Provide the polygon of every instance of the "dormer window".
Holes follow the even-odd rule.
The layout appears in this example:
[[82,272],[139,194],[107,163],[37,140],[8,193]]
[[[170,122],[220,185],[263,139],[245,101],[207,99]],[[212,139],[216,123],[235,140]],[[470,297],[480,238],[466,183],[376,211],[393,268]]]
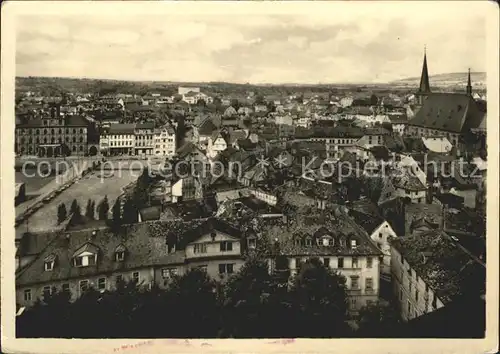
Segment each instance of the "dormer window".
[[44,263],[44,270],[47,271],[52,271],[54,267],[56,258],[57,257],[53,254],[51,254],[45,258]]
[[353,239],[352,241],[351,239],[351,248],[355,249],[357,246],[357,241]]
[[319,239],[318,240],[318,245],[327,246],[332,246],[334,245],[334,241],[332,237],[330,236],[324,236]]
[[124,261],[126,249],[124,245],[122,243],[115,248],[115,261],[119,262]]
[[306,238],[305,241],[305,245],[308,246],[312,246],[312,242],[311,238]]
[[94,244],[87,243],[75,252],[73,256],[73,263],[75,267],[81,267],[92,266],[96,264],[97,260],[98,249]]

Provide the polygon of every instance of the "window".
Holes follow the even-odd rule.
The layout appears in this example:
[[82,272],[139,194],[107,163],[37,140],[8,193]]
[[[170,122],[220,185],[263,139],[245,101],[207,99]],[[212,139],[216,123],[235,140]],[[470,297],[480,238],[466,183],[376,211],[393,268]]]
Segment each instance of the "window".
[[367,268],[372,268],[373,264],[373,260],[372,257],[367,257]]
[[358,258],[356,257],[352,257],[352,268],[358,268]]
[[354,299],[351,299],[351,307],[354,308],[356,307],[357,303],[356,298],[352,298]]
[[207,270],[207,265],[201,265],[196,268],[200,269],[202,271],[206,272]]
[[70,292],[70,287],[69,283],[64,283],[62,286],[62,291],[68,293]]
[[123,261],[124,259],[125,252],[121,251],[115,253],[115,257],[116,261]]
[[372,290],[373,292],[373,278],[366,278],[366,287],[365,285],[366,290],[371,292]]
[[382,238],[382,233],[379,233],[379,238]]
[[27,289],[25,290],[24,291],[24,300],[27,301],[31,301],[32,299],[31,289]]
[[106,289],[106,278],[99,278],[98,281],[98,288],[99,290],[103,290]]
[[301,258],[296,258],[295,261],[295,268],[298,269],[301,267]]
[[232,242],[226,241],[224,241],[220,243],[220,251],[232,251]]
[[307,246],[311,246],[312,244],[312,240],[310,238],[306,238],[305,241],[305,245]]
[[359,276],[352,276],[350,277],[351,279],[351,289],[355,290],[358,289],[359,289]]
[[175,268],[165,268],[163,269],[162,270],[162,277],[165,278],[171,278],[173,276],[177,275],[177,269]]
[[116,278],[116,284],[118,284],[122,282],[123,282],[123,276],[121,275],[117,275]]
[[219,273],[222,274],[232,274],[234,271],[234,265],[232,264],[219,264]]
[[357,244],[356,240],[351,240],[351,248],[356,248]]
[[75,265],[75,266],[79,267],[83,266],[83,257],[76,257],[74,261]]
[[48,261],[50,262],[46,262],[44,263],[45,269],[45,271],[52,271],[54,267],[54,261]]
[[139,272],[133,272],[133,281],[137,283],[138,283],[140,278],[139,277]]
[[403,293],[401,289],[400,288],[399,295],[400,301],[402,301],[403,297]]
[[411,311],[411,303],[408,299],[407,304],[407,308],[408,314],[410,317]]
[[88,282],[89,284],[88,280],[81,280],[79,283],[79,288],[81,293],[82,293],[88,290]]
[[415,301],[418,302],[419,298],[419,293],[417,287],[415,290]]
[[330,258],[324,258],[323,260],[323,264],[326,265],[324,266],[328,268],[330,265]]
[[341,257],[339,257],[338,260],[338,268],[343,268],[344,266],[344,259]]
[[206,253],[207,251],[206,244],[195,244],[194,247],[194,253]]

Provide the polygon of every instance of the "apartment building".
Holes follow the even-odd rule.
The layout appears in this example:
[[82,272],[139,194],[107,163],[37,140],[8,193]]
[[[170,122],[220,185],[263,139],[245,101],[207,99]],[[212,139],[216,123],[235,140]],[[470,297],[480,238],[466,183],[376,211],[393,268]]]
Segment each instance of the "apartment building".
[[135,125],[134,133],[135,137],[135,155],[146,155],[148,156],[153,154],[154,148],[154,130],[155,126],[154,122],[148,122]]
[[282,224],[274,220],[268,225],[264,227],[263,234],[267,235],[274,246],[269,262],[271,272],[282,271],[289,272],[291,278],[297,275],[305,261],[311,258],[319,258],[328,267],[344,276],[346,281],[350,312],[354,314],[363,306],[377,301],[379,293],[380,263],[379,258],[383,254],[371,241],[366,233],[359,229],[343,210],[335,210],[335,215],[330,215],[325,210],[301,216],[300,220],[286,221]]
[[181,275],[191,268],[200,268],[206,270],[209,276],[218,281],[225,281],[232,274],[238,271],[244,261],[242,257],[244,233],[238,228],[218,219],[206,219],[189,222],[178,221],[164,222],[145,222],[127,226],[119,235],[107,227],[59,233],[49,240],[46,247],[39,247],[35,256],[16,272],[16,301],[18,305],[28,307],[34,305],[38,299],[57,290],[69,292],[73,301],[90,288],[100,291],[113,290],[120,281],[134,281],[144,287],[156,284],[160,287],[166,287],[174,274]]
[[484,295],[486,264],[474,257],[449,235],[441,230],[433,230],[402,238],[394,239],[391,243],[391,270],[394,295],[398,300],[402,318],[407,321],[441,308],[451,303],[465,294],[473,294],[479,296]]
[[135,124],[112,124],[107,128],[103,128],[100,137],[100,149],[102,153],[113,156],[116,155],[135,155]]
[[175,154],[176,150],[176,134],[174,128],[166,125],[160,128],[155,129],[154,134],[153,142],[154,148],[154,155],[159,156],[164,156],[171,157]]

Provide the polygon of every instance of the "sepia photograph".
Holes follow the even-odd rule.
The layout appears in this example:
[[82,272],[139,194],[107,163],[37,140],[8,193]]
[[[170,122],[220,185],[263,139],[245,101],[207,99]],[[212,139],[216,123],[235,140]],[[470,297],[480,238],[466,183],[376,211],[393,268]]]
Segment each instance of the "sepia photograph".
[[[2,341],[12,343],[1,351],[15,350],[18,339],[122,339],[101,352],[164,350],[217,348],[213,339],[264,339],[290,351],[303,339],[321,339],[324,352],[332,349],[325,339],[435,339],[485,339],[498,324],[498,272],[498,235],[498,161],[498,37],[492,41],[489,32],[498,30],[498,6],[487,2],[296,2],[177,2],[170,4],[107,2],[100,4],[55,2],[9,3],[1,9],[11,31],[2,31]],[[67,352],[90,352],[81,341]],[[224,351],[247,352],[251,345],[238,348]],[[64,352],[55,343],[49,352]],[[492,116],[487,134],[488,107]],[[437,343],[427,349],[441,351]],[[32,353],[43,349],[33,344]]]

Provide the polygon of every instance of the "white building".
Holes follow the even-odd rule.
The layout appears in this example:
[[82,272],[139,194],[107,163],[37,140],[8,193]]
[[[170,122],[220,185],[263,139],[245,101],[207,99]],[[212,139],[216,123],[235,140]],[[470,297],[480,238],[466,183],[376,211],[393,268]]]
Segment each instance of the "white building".
[[200,93],[200,88],[198,87],[185,87],[179,86],[178,89],[178,95],[184,96],[186,94],[190,92]]
[[134,155],[135,151],[135,124],[111,124],[109,128],[104,131],[100,138],[100,143],[101,151],[106,152],[106,142],[107,144],[107,151],[109,155]]
[[164,126],[155,130],[154,137],[154,155],[161,156],[166,156],[170,157],[174,155],[176,150],[176,135],[175,131],[172,127],[168,126]]
[[213,159],[221,152],[227,149],[228,146],[226,141],[223,137],[221,133],[221,131],[215,131],[212,136],[208,138],[206,149],[206,154],[209,159]]

